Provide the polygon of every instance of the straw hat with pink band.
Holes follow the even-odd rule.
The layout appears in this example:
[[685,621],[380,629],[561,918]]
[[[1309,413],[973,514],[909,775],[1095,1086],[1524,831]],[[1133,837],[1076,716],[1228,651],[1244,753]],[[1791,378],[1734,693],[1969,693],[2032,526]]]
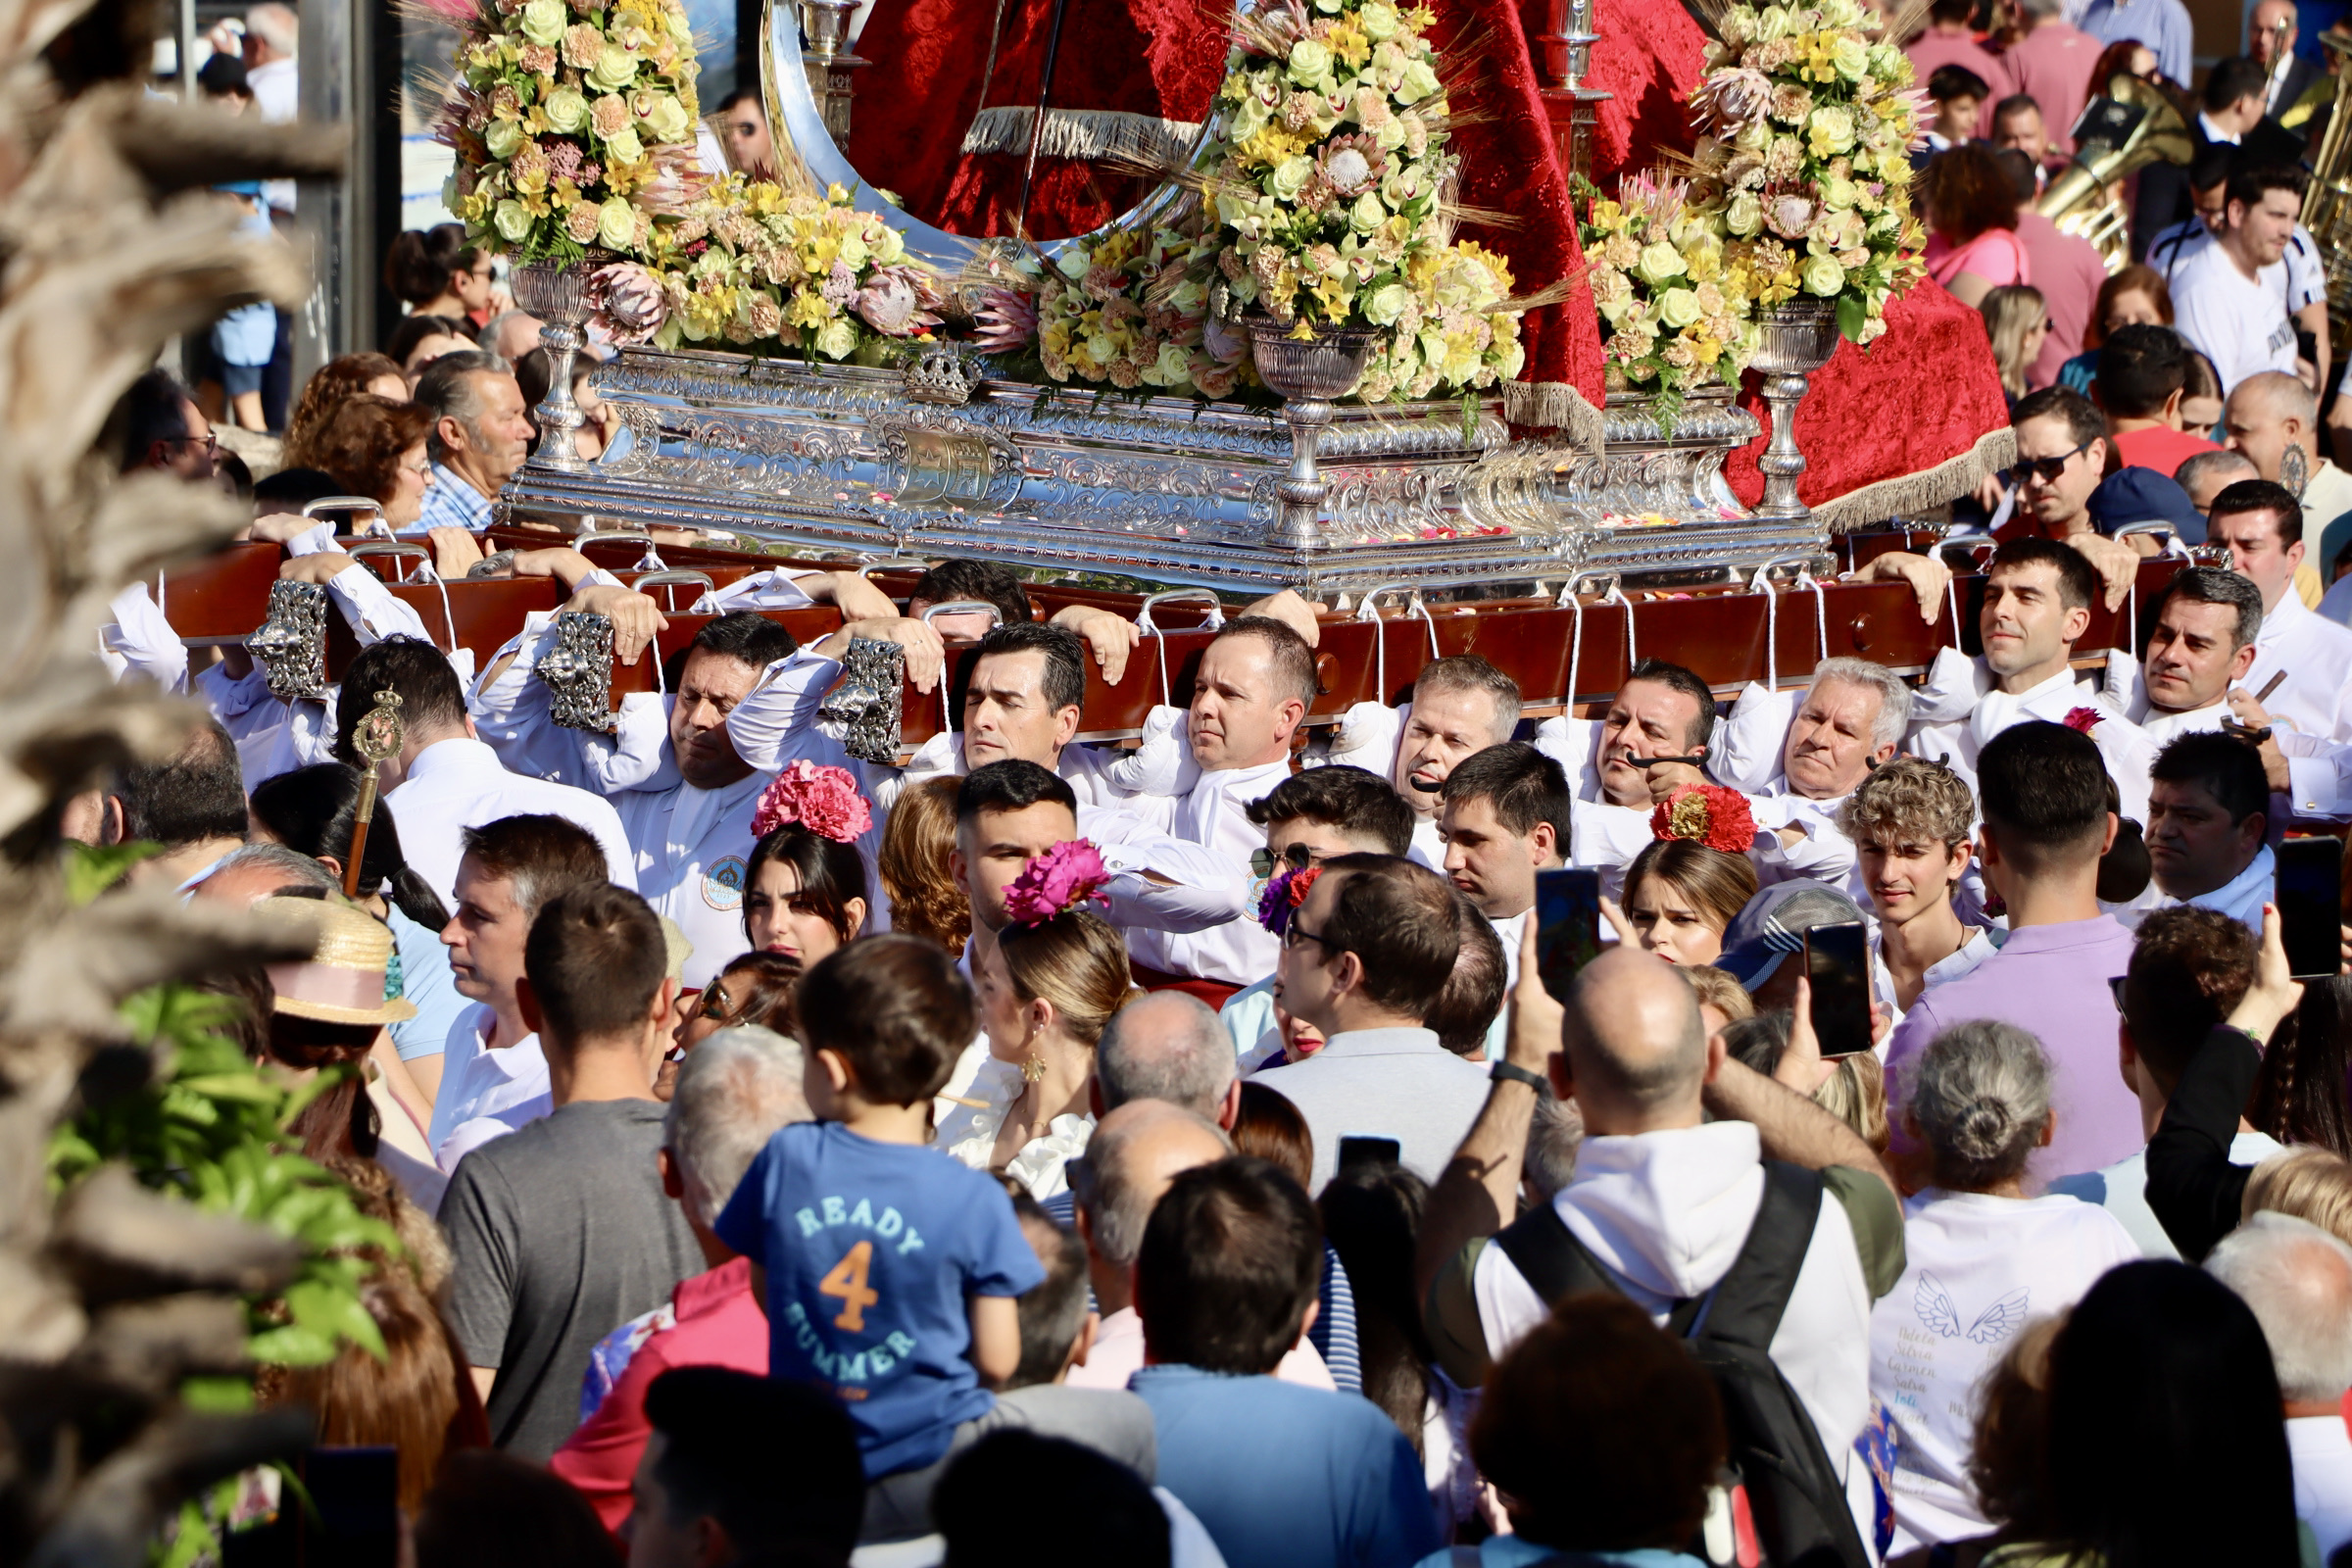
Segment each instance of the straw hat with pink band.
[[269,964],[265,969],[275,990],[275,1012],[331,1024],[383,1025],[415,1018],[417,1009],[403,998],[386,996],[386,969],[393,950],[393,936],[385,925],[360,909],[337,902],[272,896],[254,905],[253,913],[267,921],[315,933],[316,945],[311,960]]

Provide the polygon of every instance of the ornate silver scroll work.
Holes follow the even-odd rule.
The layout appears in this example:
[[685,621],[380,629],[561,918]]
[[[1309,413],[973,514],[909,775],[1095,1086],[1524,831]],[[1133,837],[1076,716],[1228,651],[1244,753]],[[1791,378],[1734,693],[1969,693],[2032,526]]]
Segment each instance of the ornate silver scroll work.
[[822,732],[840,741],[852,757],[878,765],[895,765],[899,760],[905,658],[900,644],[854,637],[843,660],[844,677],[820,706],[818,719]]
[[[612,627],[608,617],[593,612],[565,612],[559,614],[555,624],[556,647],[537,662],[537,676],[550,687],[552,718],[560,726],[611,734],[618,729],[612,703]],[[659,658],[659,650],[649,648],[646,657]]]
[[321,585],[280,580],[270,586],[265,622],[246,642],[247,651],[263,664],[270,693],[283,703],[301,700],[323,701],[327,695],[324,662],[328,594]]

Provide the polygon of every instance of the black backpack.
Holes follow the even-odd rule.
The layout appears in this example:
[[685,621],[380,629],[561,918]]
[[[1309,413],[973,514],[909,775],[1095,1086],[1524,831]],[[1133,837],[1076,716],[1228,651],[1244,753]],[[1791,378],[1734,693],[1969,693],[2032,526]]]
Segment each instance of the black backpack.
[[[1822,1448],[1817,1427],[1768,1352],[1815,1233],[1824,1188],[1817,1174],[1794,1165],[1766,1160],[1764,1200],[1741,1250],[1722,1280],[1705,1296],[1675,1302],[1665,1327],[1684,1340],[1716,1382],[1728,1430],[1730,1466],[1746,1496],[1765,1563],[1774,1568],[1871,1568],[1843,1491]],[[1552,1204],[1544,1203],[1500,1232],[1494,1241],[1543,1298],[1553,1303],[1576,1292],[1622,1289],[1566,1226]]]

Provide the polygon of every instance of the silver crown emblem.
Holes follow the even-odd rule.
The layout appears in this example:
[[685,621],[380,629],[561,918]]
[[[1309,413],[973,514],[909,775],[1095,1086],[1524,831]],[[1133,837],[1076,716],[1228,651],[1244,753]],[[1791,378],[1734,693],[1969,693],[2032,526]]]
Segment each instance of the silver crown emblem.
[[952,345],[938,344],[925,350],[907,366],[904,373],[904,392],[913,402],[954,406],[960,406],[969,402],[978,385],[979,375],[976,367],[966,362]]

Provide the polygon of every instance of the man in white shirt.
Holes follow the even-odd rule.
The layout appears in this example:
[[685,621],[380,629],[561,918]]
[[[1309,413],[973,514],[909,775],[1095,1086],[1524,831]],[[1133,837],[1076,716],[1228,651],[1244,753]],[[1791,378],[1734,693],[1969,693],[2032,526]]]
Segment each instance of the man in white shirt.
[[2219,1243],[2204,1262],[2206,1270],[2245,1300],[2261,1327],[2278,1374],[2292,1468],[2296,1515],[2316,1541],[2318,1561],[2328,1561],[2352,1536],[2352,1441],[2341,1412],[2342,1399],[2352,1385],[2352,1250],[2331,1234],[2300,1218],[2266,1209]]
[[532,923],[541,909],[566,890],[605,881],[604,853],[591,835],[562,817],[520,814],[466,830],[452,919],[443,932],[458,991],[478,1004],[459,1017],[441,1056],[415,1058],[406,1063],[435,1106],[427,1137],[441,1170],[450,1173],[467,1151],[546,1113],[550,1084],[546,1059],[516,999],[516,983],[524,975],[524,950]]
[[[1228,623],[1201,655],[1183,733],[1199,775],[1180,796],[1138,796],[1121,807],[1145,827],[1204,848],[1238,868],[1264,843],[1263,830],[1250,819],[1248,807],[1290,776],[1291,740],[1318,691],[1313,649],[1296,625],[1273,614],[1250,614]],[[1152,986],[1190,980],[1213,983],[1213,1005],[1274,968],[1275,938],[1247,913],[1205,931],[1133,930],[1128,943],[1139,982]]]
[[[2211,1030],[2230,1016],[2254,977],[2258,942],[2242,923],[2215,910],[2189,904],[2150,910],[2135,927],[2132,954],[2118,993],[2120,1074],[2137,1100],[2143,1137],[2152,1137],[2189,1060]],[[2178,1259],[2180,1254],[2146,1200],[2145,1147],[2102,1169],[2056,1178],[2049,1191],[2102,1205],[2131,1233],[2147,1258]],[[2277,1143],[2240,1119],[2230,1152],[2230,1163],[2251,1166],[2282,1150]]]
[[[1445,855],[1437,824],[1439,792],[1451,768],[1474,753],[1511,740],[1522,713],[1522,695],[1515,681],[1481,656],[1465,654],[1442,658],[1425,666],[1416,680],[1408,703],[1399,711],[1380,710],[1386,722],[1368,727],[1396,735],[1393,764],[1388,770],[1394,786],[1415,814],[1412,857],[1437,869]],[[1330,761],[1359,763],[1380,772],[1378,742],[1332,749]],[[1349,740],[1355,740],[1356,723],[1345,725]]]
[[[2316,741],[2352,741],[2352,632],[2307,609],[2294,588],[2295,572],[2304,559],[2303,513],[2293,494],[2270,480],[2252,480],[2230,485],[2217,497],[2209,517],[2208,542],[2228,548],[2233,569],[2251,579],[2263,596],[2264,615],[2253,662],[2241,684],[2255,695],[2267,715]],[[2284,675],[2274,690],[2270,684],[2277,675]]]
[[2077,680],[2071,662],[2073,648],[2088,628],[2090,604],[2099,591],[2098,577],[2082,554],[2065,544],[2029,536],[2002,544],[1987,566],[1987,586],[1979,620],[1984,655],[1971,662],[1946,650],[1922,691],[1909,752],[1933,760],[1943,760],[1973,780],[1977,759],[1987,742],[2013,725],[2030,719],[2063,723],[2088,732],[2123,798],[2123,814],[2144,822],[2151,748],[2142,733],[2106,697]]
[[[299,26],[295,9],[272,0],[266,0],[246,13],[243,51],[247,81],[259,118],[268,124],[293,122],[299,115],[299,84],[298,79]],[[265,193],[270,207],[291,216],[296,206],[295,180],[281,179],[265,182]]]
[[1614,892],[1625,868],[1651,840],[1650,819],[1654,807],[1682,786],[1708,783],[1701,766],[1710,759],[1718,718],[1712,690],[1694,671],[1662,660],[1646,657],[1635,665],[1597,723],[1565,716],[1544,722],[1535,743],[1560,763],[1573,783],[1578,806],[1571,825],[1566,863],[1603,868],[1605,891]]
[[1346,856],[1324,862],[1303,903],[1291,912],[1281,941],[1276,1002],[1324,1035],[1324,1048],[1301,1061],[1261,1070],[1253,1079],[1289,1098],[1310,1129],[1314,1157],[1309,1192],[1319,1192],[1338,1169],[1341,1140],[1353,1134],[1395,1139],[1402,1166],[1434,1182],[1485,1101],[1487,1073],[1445,1049],[1423,1021],[1443,994],[1460,946],[1453,895],[1443,878],[1410,860],[1381,856]]
[[2265,369],[2296,374],[2298,364],[2296,333],[2278,272],[2301,211],[2306,178],[2300,169],[2239,169],[2232,172],[2214,243],[2185,257],[2172,283],[2177,329],[2213,362],[2226,395],[2246,377]]
[[2260,477],[2278,482],[2296,494],[2303,513],[2303,533],[2310,557],[2325,567],[2352,538],[2352,476],[2323,454],[2318,399],[2299,379],[2274,371],[2248,377],[2230,393],[2224,411],[2226,444],[2254,462]]
[[2266,902],[2273,898],[2277,859],[2267,843],[2271,797],[2257,750],[2236,737],[2217,732],[2183,734],[2159,752],[2152,766],[2150,803],[2145,839],[2155,885],[2167,902],[2195,905],[2229,915],[2259,933]]
[[2183,735],[2220,729],[2230,712],[2229,693],[2243,682],[2256,657],[2256,644],[2264,616],[2262,596],[2251,580],[2237,572],[2192,565],[2176,574],[2160,606],[2139,671],[2139,689],[2126,705],[2126,713],[2140,725],[2152,744],[2162,746]]
[[[1363,767],[1340,764],[1308,768],[1281,781],[1269,794],[1249,804],[1248,815],[1264,829],[1264,846],[1251,854],[1250,906],[1261,904],[1265,887],[1278,875],[1318,866],[1331,858],[1353,854],[1408,856],[1415,824],[1410,807],[1384,777]],[[1285,1043],[1275,1032],[1289,1015],[1277,1016],[1272,999],[1276,976],[1272,971],[1225,1001],[1218,1015],[1232,1038],[1237,1058],[1262,1062],[1282,1055]],[[1297,1019],[1288,1020],[1293,1040],[1320,1044],[1321,1036]]]
[[1441,793],[1439,828],[1446,847],[1445,871],[1452,883],[1491,923],[1505,955],[1505,990],[1515,982],[1522,926],[1535,903],[1537,872],[1563,865],[1573,803],[1564,772],[1556,761],[1525,742],[1490,746],[1453,766]]
[[1878,948],[1874,963],[1874,988],[1882,1009],[1894,1021],[1930,987],[1964,976],[1995,951],[1983,929],[1961,921],[1953,896],[1972,859],[1976,805],[1970,790],[1951,769],[1914,758],[1898,758],[1872,772],[1852,794],[1840,821],[1856,847],[1857,874],[1868,907],[1878,917]]
[[360,765],[350,742],[355,728],[386,692],[398,697],[404,743],[398,753],[378,765],[379,788],[401,826],[402,846],[408,862],[447,905],[454,900],[465,830],[507,816],[549,813],[572,821],[594,837],[605,855],[609,880],[634,891],[634,857],[612,805],[583,789],[508,771],[490,746],[476,738],[462,688],[446,658],[433,645],[405,636],[386,638],[363,650],[345,673],[337,703],[338,753],[349,765]]
[[[1884,665],[1855,658],[1834,658],[1817,663],[1811,685],[1795,702],[1781,738],[1772,776],[1758,789],[1748,790],[1756,824],[1774,834],[1757,858],[1765,883],[1802,876],[1844,887],[1859,898],[1854,848],[1839,826],[1839,814],[1847,798],[1872,770],[1894,758],[1911,718],[1911,688]],[[1718,763],[1744,728],[1767,732],[1790,704],[1751,683],[1719,733]]]

